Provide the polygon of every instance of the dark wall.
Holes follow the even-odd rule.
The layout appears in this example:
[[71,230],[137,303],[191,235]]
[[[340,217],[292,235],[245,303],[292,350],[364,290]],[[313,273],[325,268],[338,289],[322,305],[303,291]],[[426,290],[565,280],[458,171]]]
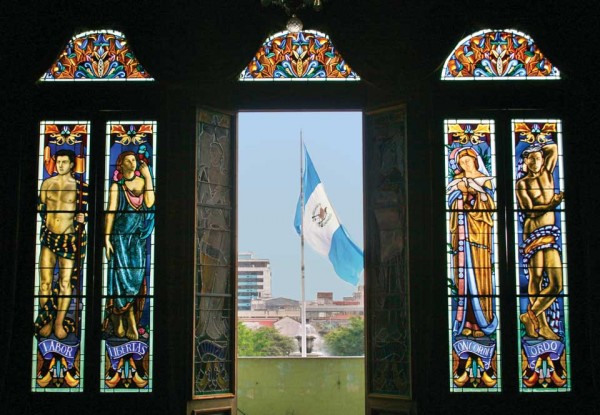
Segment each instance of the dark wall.
[[[594,145],[598,120],[598,56],[594,49],[600,9],[596,2],[519,2],[511,0],[502,3],[463,1],[460,5],[444,2],[329,0],[319,14],[309,9],[299,14],[306,28],[326,31],[346,59],[363,78],[361,85],[237,84],[237,76],[267,35],[283,30],[287,18],[278,7],[263,8],[258,0],[200,2],[107,1],[76,4],[67,1],[19,3],[1,7],[0,30],[4,38],[0,69],[2,137],[5,145],[0,197],[4,220],[0,222],[1,243],[2,315],[0,342],[5,364],[0,373],[0,407],[4,413],[79,412],[103,412],[123,413],[135,410],[151,413],[182,413],[191,386],[187,357],[191,355],[191,304],[180,298],[191,298],[191,265],[193,257],[193,165],[196,104],[226,109],[367,109],[405,102],[408,113],[409,214],[412,288],[413,392],[421,413],[450,413],[476,407],[495,413],[541,410],[556,413],[597,411],[598,346],[592,341],[596,324],[600,238],[594,233],[599,164]],[[444,255],[433,254],[445,246],[443,208],[439,202],[442,155],[437,145],[442,117],[481,107],[497,113],[515,107],[535,112],[556,111],[551,115],[564,118],[566,192],[571,309],[573,393],[518,395],[513,387],[498,398],[485,394],[460,396],[447,393],[446,290],[436,279],[445,272]],[[168,332],[157,351],[156,392],[148,397],[97,396],[92,381],[81,397],[29,393],[32,326],[31,294],[33,289],[36,182],[37,124],[44,117],[73,113],[99,120],[113,110],[141,112],[158,118],[161,126],[161,175],[158,179],[165,214],[158,217],[157,239],[170,249],[157,252],[157,263],[164,280],[157,279],[157,333]],[[513,28],[529,34],[562,73],[564,79],[552,85],[508,82],[487,86],[443,84],[439,81],[440,67],[456,43],[466,35],[485,28]],[[70,37],[81,30],[113,28],[126,34],[138,58],[157,80],[155,86],[41,85],[36,83]]]

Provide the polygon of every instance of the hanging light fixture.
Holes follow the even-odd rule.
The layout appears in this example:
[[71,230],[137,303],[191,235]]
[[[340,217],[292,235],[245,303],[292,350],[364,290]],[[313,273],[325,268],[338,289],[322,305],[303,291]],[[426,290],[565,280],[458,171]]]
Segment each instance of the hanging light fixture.
[[261,0],[261,4],[264,6],[275,5],[281,7],[285,10],[288,15],[293,15],[299,10],[306,7],[312,7],[315,11],[319,11],[322,9],[324,0]]
[[292,15],[292,16],[288,21],[286,25],[287,30],[292,33],[297,33],[303,30],[303,24],[301,20],[294,15]]

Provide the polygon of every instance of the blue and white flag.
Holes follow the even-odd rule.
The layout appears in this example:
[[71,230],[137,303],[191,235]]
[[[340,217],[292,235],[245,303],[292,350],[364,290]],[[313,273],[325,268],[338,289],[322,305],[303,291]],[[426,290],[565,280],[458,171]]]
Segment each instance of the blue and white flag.
[[[360,274],[364,267],[363,252],[351,240],[346,230],[339,221],[326,194],[323,186],[307,151],[304,146],[305,164],[303,178],[304,200],[304,213],[303,220],[305,241],[316,251],[329,258],[338,276],[345,281],[353,285],[358,284]],[[294,223],[297,233],[301,233],[302,219],[302,203],[299,197]]]

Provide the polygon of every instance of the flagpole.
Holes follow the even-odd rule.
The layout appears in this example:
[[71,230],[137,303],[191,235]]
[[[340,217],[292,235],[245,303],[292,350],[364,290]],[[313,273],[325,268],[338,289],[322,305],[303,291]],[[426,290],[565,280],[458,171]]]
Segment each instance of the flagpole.
[[304,253],[304,210],[305,210],[303,174],[303,144],[302,129],[300,132],[300,165],[301,209],[301,230],[300,234],[301,238],[301,328],[302,332],[301,347],[301,356],[305,358],[307,354],[306,321],[306,313],[305,290],[305,276]]

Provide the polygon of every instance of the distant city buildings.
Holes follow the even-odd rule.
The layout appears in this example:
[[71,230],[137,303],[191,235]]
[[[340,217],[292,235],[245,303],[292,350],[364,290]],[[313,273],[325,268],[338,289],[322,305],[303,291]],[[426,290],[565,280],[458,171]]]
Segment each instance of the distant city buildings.
[[[351,297],[345,297],[341,300],[334,300],[332,292],[321,292],[317,293],[317,300],[308,300],[306,303],[306,317],[312,324],[317,325],[322,323],[328,326],[334,326],[345,325],[351,317],[362,317],[364,314],[364,303],[363,298],[364,286],[359,286],[357,292]],[[238,319],[243,322],[250,321],[257,323],[263,322],[267,325],[272,324],[273,319],[280,319],[284,317],[290,317],[300,322],[301,310],[301,306],[300,301],[281,297],[274,298],[257,298],[252,300],[250,309],[244,309],[238,308]]]
[[[288,317],[299,319],[301,311],[300,301],[282,297],[272,297],[271,283],[272,279],[269,259],[256,259],[253,253],[241,253],[238,258],[238,316],[241,320],[248,319],[255,321],[262,318],[270,320],[274,318]],[[359,285],[351,297],[344,297],[340,300],[334,300],[334,292],[317,292],[317,300],[307,300],[306,305],[307,318],[312,320],[329,319],[347,319],[352,316],[362,316],[364,309],[364,285]]]
[[307,317],[311,322],[315,323],[320,320],[330,321],[332,325],[335,320],[344,322],[348,321],[350,317],[359,316],[364,316],[364,285],[359,285],[351,297],[343,297],[342,300],[334,300],[333,296],[333,292],[317,292],[317,297],[316,301],[307,301],[306,312]]
[[[272,297],[270,260],[255,258],[253,253],[243,253],[238,255],[238,320],[250,328],[255,329],[262,327],[275,327],[280,333],[295,338],[301,323],[301,301],[282,297]],[[317,292],[316,299],[306,300],[306,317],[311,329],[315,331],[316,341],[315,345],[319,349],[323,336],[331,330],[337,327],[348,325],[352,317],[364,317],[364,285],[359,285],[351,297],[344,297],[340,300],[334,300],[334,292]]]

